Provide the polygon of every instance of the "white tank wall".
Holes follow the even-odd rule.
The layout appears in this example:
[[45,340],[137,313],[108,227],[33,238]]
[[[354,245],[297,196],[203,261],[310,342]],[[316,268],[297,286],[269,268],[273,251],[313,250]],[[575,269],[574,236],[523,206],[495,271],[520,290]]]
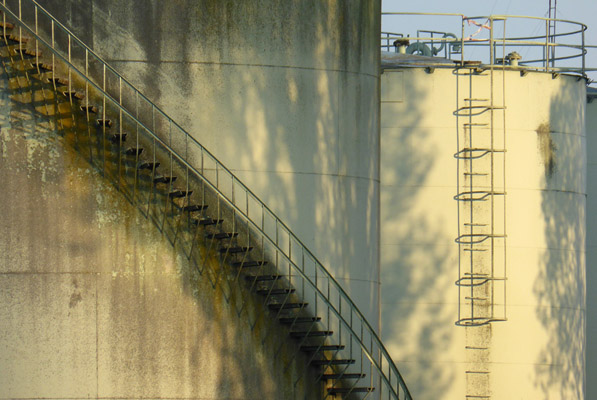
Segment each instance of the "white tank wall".
[[597,284],[597,156],[597,100],[594,92],[591,101],[586,107],[587,153],[587,242],[586,246],[587,258],[587,330],[586,334],[587,342],[586,350],[587,386],[587,399],[597,397],[597,316],[594,312],[597,308],[597,292],[595,288]]
[[[399,366],[414,398],[462,399],[467,395],[489,393],[492,399],[584,398],[585,304],[585,179],[586,163],[584,82],[565,75],[553,80],[551,74],[531,73],[523,77],[516,71],[506,72],[506,144],[507,322],[494,322],[490,327],[468,328],[455,326],[458,315],[458,247],[454,240],[458,234],[456,194],[457,164],[453,154],[457,152],[455,111],[457,107],[456,78],[452,69],[437,68],[430,75],[421,68],[403,68],[382,73],[381,124],[381,242],[382,278],[382,338]],[[546,154],[541,148],[546,143],[554,148],[555,168],[549,177]],[[502,79],[498,72],[495,82],[496,105],[501,103]],[[487,88],[474,92],[475,98],[488,98]],[[479,377],[465,372],[485,370],[490,373]],[[546,135],[537,132],[544,122],[550,127]],[[465,350],[465,346],[488,347],[486,351]],[[501,117],[497,114],[496,134],[501,135]],[[460,82],[461,97],[468,86]],[[480,89],[483,84],[475,81],[474,86]]]
[[45,6],[69,26],[212,152],[275,211],[345,286],[373,324],[377,325],[379,272],[378,247],[378,174],[379,134],[378,107],[380,0],[341,2],[335,0],[290,2],[277,0],[248,1],[222,0],[183,1],[174,3],[133,0],[110,0],[87,2],[48,1]]

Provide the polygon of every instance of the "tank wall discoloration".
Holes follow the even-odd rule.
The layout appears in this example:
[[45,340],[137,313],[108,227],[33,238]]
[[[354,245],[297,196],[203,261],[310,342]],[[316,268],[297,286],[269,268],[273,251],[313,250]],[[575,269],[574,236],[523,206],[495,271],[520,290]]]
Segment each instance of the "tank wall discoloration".
[[257,299],[248,301],[240,314],[239,297],[225,296],[220,286],[213,287],[206,277],[199,275],[159,232],[157,228],[145,218],[53,130],[52,120],[33,112],[29,105],[10,100],[7,91],[1,90],[0,95],[0,175],[3,194],[0,198],[0,372],[0,398],[137,398],[240,399],[319,398],[319,388],[302,354],[286,369],[287,363],[296,350],[277,322],[263,317],[255,318],[262,306]]
[[[458,246],[455,242],[458,232],[456,196],[457,163],[453,155],[458,151],[454,112],[457,108],[456,79],[452,70],[436,68],[433,74],[425,73],[423,68],[404,68],[382,73],[381,126],[381,185],[382,337],[415,398],[461,399],[467,395],[486,395],[488,390],[492,399],[529,398],[585,398],[585,226],[586,195],[585,82],[561,74],[556,80],[549,74],[531,72],[523,77],[516,71],[505,72],[506,133],[505,157],[506,207],[506,321],[493,323],[489,332],[483,328],[464,328],[453,325],[458,317]],[[502,79],[499,71],[495,76],[495,104],[502,105]],[[500,135],[505,122],[496,111],[495,133]],[[489,91],[479,90],[473,94],[475,98],[489,98]],[[486,369],[487,375],[466,373]],[[495,254],[504,254],[503,247],[498,247]],[[480,90],[482,80],[472,83]],[[496,219],[503,219],[503,212],[497,212]]]
[[94,0],[83,5],[79,2],[50,0],[44,4],[54,15],[65,17],[68,26],[234,172],[280,217],[348,289],[374,326],[377,322],[377,291],[379,283],[378,254],[379,133],[378,106],[380,0],[340,1],[336,0],[291,2],[278,0],[226,1],[178,1],[174,2]]

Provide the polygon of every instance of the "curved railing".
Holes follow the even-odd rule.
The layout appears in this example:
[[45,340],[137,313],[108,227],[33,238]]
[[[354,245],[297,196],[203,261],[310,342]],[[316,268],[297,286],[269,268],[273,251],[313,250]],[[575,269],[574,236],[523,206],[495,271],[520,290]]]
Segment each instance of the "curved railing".
[[[309,302],[309,314],[318,316],[327,329],[334,329],[334,334],[345,346],[340,355],[352,358],[376,391],[368,397],[400,399],[412,398],[398,370],[378,336],[351,299],[329,272],[282,221],[228,169],[207,150],[125,79],[53,17],[34,0],[2,0],[0,7],[8,17],[18,24],[16,35],[20,36],[24,33],[35,38],[34,65],[42,65],[45,60],[40,59],[38,46],[49,49],[52,75],[66,65],[66,70],[61,72],[68,75],[68,92],[74,89],[76,81],[85,87],[84,107],[88,107],[90,99],[101,103],[101,118],[106,119],[107,114],[116,115],[121,135],[126,126],[136,142],[144,141],[153,147],[147,151],[155,156],[160,152],[170,159],[170,169],[186,176],[187,188],[193,180],[217,194],[217,205],[230,209],[234,219],[246,224],[251,243],[258,243],[265,258],[276,261],[278,273],[283,273],[302,299]],[[134,202],[141,202],[136,190],[137,180],[127,193]]]
[[[581,23],[567,20],[536,17],[499,15],[467,17],[461,14],[398,13],[382,13],[382,27],[398,27],[412,30],[398,33],[382,32],[381,39],[381,47],[382,51],[397,52],[403,51],[412,54],[420,54],[439,57],[460,62],[476,60],[489,65],[514,65],[557,73],[564,72],[586,76],[587,71],[597,71],[586,66],[586,55],[589,47],[585,42],[585,33],[587,26]],[[422,28],[432,25],[434,30]],[[408,39],[408,45],[403,40]],[[400,49],[401,44],[405,47]]]

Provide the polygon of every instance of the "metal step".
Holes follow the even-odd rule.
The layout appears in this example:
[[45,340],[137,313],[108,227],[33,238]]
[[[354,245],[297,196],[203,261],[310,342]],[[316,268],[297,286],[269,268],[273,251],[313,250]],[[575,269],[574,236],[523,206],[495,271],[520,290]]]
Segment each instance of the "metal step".
[[252,247],[236,246],[234,247],[228,247],[222,248],[218,251],[221,253],[228,253],[235,254],[242,253],[246,253],[252,250],[253,249]]
[[236,262],[232,264],[235,267],[242,268],[259,267],[268,264],[268,262],[266,261],[245,261],[243,262]]
[[129,148],[125,151],[125,155],[136,156],[140,155],[143,151],[143,148],[140,148],[132,147],[130,148]]
[[58,77],[53,77],[48,79],[49,82],[54,84],[57,86],[68,86],[69,83],[68,80]]
[[234,238],[238,236],[238,232],[222,232],[218,233],[211,233],[206,235],[206,238],[211,239],[215,239],[219,240],[226,239],[230,239]]
[[[159,167],[161,162],[151,161],[140,162],[138,169],[141,170],[153,170]],[[158,178],[154,178],[154,182],[156,182],[156,179]]]
[[322,359],[320,360],[313,360],[311,361],[311,365],[316,366],[328,366],[347,365],[351,365],[355,363],[355,359],[332,359],[330,360],[326,359]]
[[307,304],[309,303],[301,302],[292,302],[288,303],[283,303],[278,304],[276,303],[268,304],[268,308],[275,311],[282,310],[298,309],[302,309],[309,305]]
[[328,380],[349,379],[361,379],[367,376],[363,373],[346,373],[342,374],[338,373],[334,373],[332,374],[324,374],[322,377],[323,380]]
[[223,223],[223,219],[222,219],[202,218],[204,219],[191,219],[191,222],[196,225],[206,226],[213,225],[217,225]]
[[109,119],[97,119],[96,122],[96,126],[99,127],[112,127],[112,121]]
[[73,90],[69,91],[62,91],[63,96],[65,96],[65,97],[79,100],[83,100],[84,99],[84,95]]
[[25,49],[27,48],[21,48],[19,49],[15,49],[15,51],[16,53],[21,55],[24,58],[29,58],[27,59],[35,58],[41,56],[41,54],[34,52],[36,51]]
[[49,72],[53,70],[53,66],[42,62],[35,62],[31,64],[33,68],[37,69],[41,72]]
[[159,183],[168,184],[173,182],[177,180],[177,177],[175,176],[155,176],[153,180],[154,183]]
[[190,196],[193,192],[193,191],[182,190],[178,189],[179,190],[174,190],[169,193],[168,196],[171,198],[181,198]]
[[81,111],[90,113],[97,114],[98,110],[97,107],[90,105],[84,105],[80,106]]
[[319,346],[315,345],[310,345],[312,346],[301,346],[300,349],[305,352],[309,352],[311,353],[315,352],[332,351],[339,351],[344,349],[346,345],[323,345]]
[[320,322],[322,318],[318,317],[295,317],[297,318],[289,317],[284,317],[279,319],[279,323],[286,325],[296,324],[311,323]]
[[316,331],[296,331],[290,332],[290,336],[294,338],[316,337],[324,337],[331,336],[333,335],[333,331],[318,331],[314,330]]
[[118,144],[126,141],[127,134],[125,133],[119,134],[121,133],[117,133],[109,136],[108,140],[113,143],[116,144]]
[[353,388],[332,388],[328,389],[328,394],[336,395],[337,394],[363,393],[370,393],[374,391],[376,389],[373,387],[355,387]]
[[208,205],[198,204],[191,204],[193,205],[188,205],[183,207],[182,210],[186,212],[197,212],[202,211],[208,208]]
[[255,281],[256,282],[273,281],[278,280],[285,277],[282,275],[260,275],[256,276],[254,275],[245,276],[246,280],[251,282]]
[[292,288],[287,288],[269,289],[265,288],[267,289],[258,289],[255,293],[262,295],[283,295],[295,293],[296,289]]

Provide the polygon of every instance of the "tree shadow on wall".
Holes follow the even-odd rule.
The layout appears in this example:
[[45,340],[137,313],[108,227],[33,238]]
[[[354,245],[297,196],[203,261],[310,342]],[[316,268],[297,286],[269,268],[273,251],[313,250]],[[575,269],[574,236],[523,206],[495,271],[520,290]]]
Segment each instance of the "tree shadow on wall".
[[[377,82],[377,58],[363,59],[360,53],[369,45],[378,46],[378,32],[374,29],[379,11],[374,1],[355,4],[336,2],[326,8],[303,2],[205,1],[199,3],[183,2],[174,7],[148,7],[146,22],[134,18],[138,10],[116,1],[96,1],[91,19],[111,23],[103,27],[94,25],[93,47],[109,61],[113,60],[119,70],[229,167],[260,197],[267,197],[267,203],[307,245],[332,273],[357,281],[363,277],[349,272],[348,265],[374,269],[378,262],[376,251],[378,244],[377,165],[379,144],[377,134],[377,101],[371,89]],[[114,38],[109,34],[112,27],[124,28],[127,36]],[[243,34],[243,25],[250,25],[261,39]],[[423,220],[416,228],[420,235],[434,222]],[[131,46],[114,46],[114,39]],[[294,24],[308,17],[309,24]],[[354,288],[348,283],[348,293],[358,291]],[[334,29],[337,20],[343,28]],[[373,314],[377,310],[362,310]]]
[[[450,388],[457,372],[440,361],[445,355],[445,351],[453,345],[453,332],[457,308],[453,304],[446,305],[446,294],[454,294],[450,298],[457,299],[457,290],[454,284],[457,273],[454,262],[453,248],[455,235],[450,235],[456,227],[446,226],[447,221],[440,219],[446,214],[440,207],[456,207],[450,190],[433,192],[439,182],[430,181],[432,172],[447,168],[438,158],[439,154],[452,153],[454,148],[439,147],[437,140],[427,126],[437,124],[421,123],[425,118],[423,104],[428,104],[429,90],[422,82],[432,77],[423,75],[414,79],[404,78],[404,102],[399,114],[391,115],[382,107],[382,147],[382,194],[381,198],[382,210],[382,333],[385,345],[393,355],[414,398],[429,399],[441,399]],[[436,202],[437,212],[427,208],[433,202],[423,196],[437,195]],[[456,140],[456,135],[451,124],[444,131]],[[425,202],[425,206],[419,207],[420,202]],[[434,127],[436,136],[440,130]]]
[[[585,382],[585,258],[585,184],[582,179],[585,174],[585,143],[579,135],[584,116],[581,111],[584,100],[579,94],[579,84],[568,84],[551,100],[549,129],[538,130],[540,149],[545,166],[545,188],[542,195],[542,209],[545,227],[546,247],[538,277],[533,290],[538,300],[537,315],[548,335],[548,342],[541,352],[535,368],[537,377],[535,384],[541,388],[547,398],[584,398]],[[575,112],[569,112],[573,107],[569,104],[578,104]]]

